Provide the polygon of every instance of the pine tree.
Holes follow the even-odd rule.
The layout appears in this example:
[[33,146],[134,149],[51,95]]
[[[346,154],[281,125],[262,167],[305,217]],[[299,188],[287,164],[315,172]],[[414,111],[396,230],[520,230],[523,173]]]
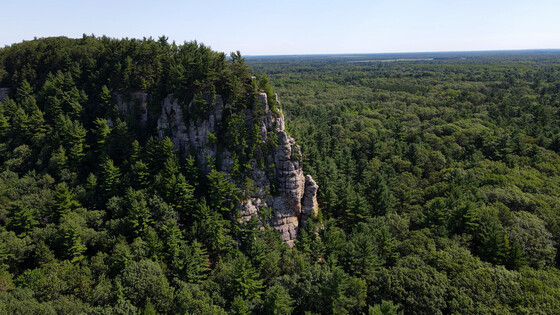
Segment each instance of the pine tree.
[[372,181],[366,189],[369,193],[366,195],[371,206],[372,206],[374,215],[383,215],[393,210],[396,202],[395,198],[387,183],[385,176],[380,173],[374,176]]
[[231,262],[232,266],[232,272],[230,282],[227,286],[236,296],[240,296],[247,300],[251,300],[254,298],[258,298],[262,294],[263,284],[263,280],[259,276],[258,272],[256,271],[247,257],[239,252]]
[[169,220],[163,229],[164,254],[168,262],[174,261],[179,254],[181,243],[183,242],[182,238],[182,234],[175,220]]
[[191,155],[189,155],[184,161],[184,172],[187,180],[189,184],[196,188],[198,185],[199,174],[199,170],[197,166],[196,167],[196,162],[195,158]]
[[8,117],[1,113],[0,114],[0,138],[2,138],[8,135],[9,130],[10,132],[11,126]]
[[82,91],[77,88],[71,73],[64,73],[59,70],[56,74],[50,73],[49,74],[43,86],[41,93],[45,103],[46,108],[45,109],[49,119],[54,119],[61,115],[67,115],[73,119],[78,119],[81,117],[83,109],[81,105],[87,101],[87,95]]
[[227,213],[232,210],[236,203],[239,199],[240,195],[240,191],[225,175],[225,174],[214,169],[213,168],[207,176],[208,182],[209,205],[223,213]]
[[27,80],[23,80],[20,86],[17,90],[16,95],[16,101],[22,106],[24,110],[28,112],[32,112],[38,109],[36,100],[33,94],[33,89]]
[[61,145],[51,153],[51,157],[49,161],[49,167],[53,173],[60,177],[62,176],[65,171],[68,167],[68,159],[66,155],[66,151],[62,145]]
[[60,138],[59,140],[64,146],[71,165],[77,168],[85,154],[84,150],[86,131],[82,124],[66,115],[59,115],[56,120],[55,129]]
[[479,255],[483,260],[496,264],[503,264],[508,254],[509,246],[509,242],[500,223],[495,220],[490,220],[482,227],[481,242],[479,250],[478,249]]
[[175,272],[181,280],[193,283],[199,283],[207,277],[210,270],[210,262],[208,254],[206,250],[202,245],[202,244],[195,240],[191,245],[184,243],[181,244],[179,255],[177,255],[172,263]]
[[119,118],[117,118],[109,136],[108,143],[108,152],[109,156],[119,164],[126,160],[132,153],[132,145],[133,139],[127,123]]
[[522,268],[523,267],[528,265],[527,258],[526,258],[521,246],[518,242],[513,242],[513,243],[509,252],[506,259],[505,264],[506,268],[507,268],[511,270],[518,270]]
[[118,117],[118,110],[116,105],[113,101],[112,93],[106,85],[102,85],[101,91],[99,95],[100,103],[99,105],[103,115],[106,117],[110,117],[114,118]]
[[225,220],[221,214],[217,212],[217,209],[209,207],[204,198],[198,203],[196,208],[193,225],[192,226],[192,233],[196,239],[200,241],[214,254],[224,251],[231,246],[233,240],[232,239],[228,232],[230,232],[229,226],[230,222],[229,220]]
[[120,169],[114,165],[112,159],[105,159],[100,166],[101,168],[101,181],[100,186],[102,190],[106,197],[110,197],[115,195],[118,191],[118,189],[120,182]]
[[67,258],[71,260],[72,263],[77,263],[81,261],[85,258],[83,255],[87,248],[83,243],[81,237],[81,233],[76,226],[71,225],[66,231],[64,237],[64,242],[66,250],[66,254]]
[[263,301],[263,312],[267,314],[281,315],[288,314],[292,312],[293,308],[292,306],[294,302],[287,290],[283,287],[279,285],[275,285],[268,288],[264,294]]
[[188,183],[183,175],[179,173],[178,175],[173,175],[165,181],[164,192],[166,198],[165,201],[169,204],[173,206],[184,218],[188,218],[191,215],[190,212],[194,204],[194,188]]
[[148,166],[142,161],[138,160],[132,165],[130,174],[131,184],[134,188],[138,189],[142,189],[148,187],[150,180],[150,175]]
[[18,107],[15,112],[12,118],[11,123],[12,127],[15,132],[16,139],[19,139],[20,143],[27,140],[31,138],[32,135],[32,131],[29,120],[29,117],[22,107]]
[[106,119],[98,118],[94,122],[95,127],[94,132],[96,143],[95,152],[97,155],[98,159],[102,160],[107,154],[107,141],[111,132],[111,130]]
[[28,123],[31,129],[32,134],[31,141],[36,144],[38,143],[42,143],[46,136],[48,128],[45,124],[44,116],[42,111],[35,107],[31,112]]
[[135,191],[131,188],[129,188],[126,193],[125,198],[127,209],[128,210],[126,218],[128,228],[129,228],[133,235],[142,235],[148,227],[152,221],[151,215],[149,210],[147,204],[144,194],[140,191]]
[[19,237],[25,237],[33,228],[33,227],[37,226],[39,222],[36,218],[36,211],[20,202],[16,202],[11,204],[10,227],[17,232]]
[[62,182],[57,185],[54,190],[51,208],[56,219],[59,219],[80,205],[77,200],[75,200],[74,196],[65,182]]

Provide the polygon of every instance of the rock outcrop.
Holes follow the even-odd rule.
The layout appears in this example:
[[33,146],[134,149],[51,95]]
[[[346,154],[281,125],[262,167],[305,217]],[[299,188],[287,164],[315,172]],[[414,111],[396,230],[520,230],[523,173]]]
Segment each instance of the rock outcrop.
[[151,97],[149,93],[139,91],[131,93],[125,96],[121,95],[117,95],[117,107],[121,112],[130,113],[137,115],[140,122],[142,126],[145,126],[148,119],[148,112],[147,107]]
[[7,98],[10,92],[10,89],[8,88],[0,88],[0,102]]
[[[280,109],[271,109],[265,93],[257,94],[255,107],[260,113],[257,117],[254,111],[247,110],[243,112],[245,121],[260,126],[261,144],[267,143],[269,137],[276,137],[278,145],[267,153],[261,151],[267,167],[260,169],[253,160],[249,176],[254,183],[255,189],[247,199],[239,205],[242,220],[247,220],[268,209],[272,209],[272,216],[267,222],[279,232],[282,238],[289,246],[293,246],[299,229],[309,217],[318,213],[317,196],[318,186],[310,175],[304,176],[301,151],[295,140],[286,133],[284,115]],[[207,160],[220,156],[219,170],[230,173],[233,162],[232,153],[218,146],[214,138],[219,131],[225,106],[224,101],[219,95],[207,101],[212,104],[211,109],[206,115],[204,119],[189,119],[177,100],[171,94],[163,101],[161,114],[157,122],[159,137],[169,135],[176,146],[182,152],[191,152],[196,154],[200,165],[204,171],[208,171]],[[187,105],[187,109],[195,105],[192,101]],[[269,192],[274,185],[273,193]]]
[[[173,97],[173,95],[168,95],[163,101],[161,114],[157,122],[159,136],[162,137],[169,135],[176,147],[182,152],[191,152],[195,154],[204,172],[208,171],[206,162],[208,158],[215,159],[218,152],[217,144],[210,138],[217,133],[217,125],[222,119],[222,114],[224,107],[222,99],[218,94],[213,100],[207,100],[213,103],[211,107],[213,109],[207,115],[207,119],[185,119],[184,112],[179,103],[179,100]],[[191,101],[187,107],[193,106],[193,101]]]

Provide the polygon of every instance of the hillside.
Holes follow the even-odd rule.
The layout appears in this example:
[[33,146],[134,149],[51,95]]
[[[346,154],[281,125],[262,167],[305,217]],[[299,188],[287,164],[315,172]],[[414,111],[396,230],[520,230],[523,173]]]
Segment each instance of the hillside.
[[560,57],[555,52],[461,56],[386,56],[242,58],[239,52],[227,56],[198,43],[170,44],[166,38],[135,40],[85,36],[81,39],[47,38],[24,42],[0,50],[0,314],[327,314],[558,313],[560,309],[560,281],[558,248],[560,240],[560,115]]
[[[295,243],[298,232],[309,219],[318,215],[317,186],[311,177],[304,175],[300,149],[284,129],[284,116],[266,78],[253,77],[238,52],[229,58],[195,42],[178,45],[167,43],[166,39],[120,40],[85,36],[81,39],[47,38],[14,45],[0,50],[1,122],[1,221],[2,306],[8,313],[46,308],[60,313],[77,312],[123,312],[153,308],[161,313],[218,312],[233,308],[232,303],[251,303],[253,310],[266,309],[259,297],[267,290],[260,268],[279,267],[281,259]],[[180,298],[201,289],[204,311]],[[19,310],[17,294],[28,294],[29,309]],[[201,288],[212,283],[212,273],[224,279],[214,282],[221,290]],[[215,294],[222,296],[215,306],[210,297]],[[246,278],[237,279],[239,273],[249,273]],[[265,251],[273,253],[270,257],[259,256]]]

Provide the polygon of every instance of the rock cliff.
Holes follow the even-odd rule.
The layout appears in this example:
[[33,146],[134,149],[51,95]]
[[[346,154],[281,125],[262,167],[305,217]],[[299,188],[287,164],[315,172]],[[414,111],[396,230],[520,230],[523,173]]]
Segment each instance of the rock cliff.
[[0,88],[0,102],[2,101],[6,98],[7,98],[10,92],[10,89],[8,88]]
[[[316,215],[318,211],[317,198],[318,186],[310,175],[304,176],[301,151],[295,140],[286,133],[283,112],[279,109],[270,109],[266,93],[257,93],[255,103],[255,110],[243,110],[243,117],[246,123],[253,126],[258,126],[261,144],[270,143],[277,144],[270,150],[257,152],[266,162],[267,167],[258,167],[256,160],[252,160],[248,176],[253,182],[255,187],[246,200],[239,205],[241,216],[240,220],[248,220],[253,216],[258,216],[263,211],[271,210],[271,215],[267,222],[279,232],[282,238],[289,246],[293,246],[299,229],[310,216]],[[211,138],[218,133],[223,125],[224,110],[227,106],[219,95],[207,101],[211,106],[204,119],[186,117],[189,108],[195,105],[193,100],[188,104],[185,110],[173,96],[169,95],[163,102],[160,116],[157,122],[159,137],[170,135],[173,142],[180,151],[195,153],[203,171],[208,172],[207,160],[219,157],[221,161],[217,161],[218,170],[229,174],[234,163],[231,152],[221,147]],[[268,139],[273,136],[277,139]]]
[[[251,161],[248,177],[253,181],[254,187],[247,199],[239,203],[240,220],[248,220],[255,216],[263,221],[263,216],[259,214],[271,212],[269,218],[264,219],[281,234],[282,238],[289,246],[293,246],[299,229],[309,217],[318,213],[317,194],[318,186],[310,175],[304,176],[301,151],[295,140],[286,133],[284,117],[281,109],[272,109],[269,105],[266,93],[258,93],[255,98],[254,110],[243,109],[243,119],[248,125],[257,126],[260,137],[261,148],[256,152],[266,163],[266,167],[259,167],[255,159]],[[233,153],[222,147],[212,137],[219,135],[224,126],[223,116],[227,105],[219,94],[205,100],[209,109],[202,118],[188,117],[189,108],[195,106],[194,99],[185,107],[172,95],[168,95],[161,104],[161,113],[157,120],[158,133],[160,137],[169,136],[177,148],[184,154],[190,153],[195,155],[203,172],[209,172],[208,159],[215,161],[219,171],[231,174],[234,162]],[[120,111],[134,114],[144,127],[148,121],[148,105],[151,100],[151,94],[140,91],[125,96],[116,95],[116,105]],[[9,92],[8,88],[0,88],[0,100],[6,98]],[[265,152],[261,149],[265,143],[273,143],[274,146]]]
[[139,91],[131,93],[125,96],[118,94],[116,98],[117,104],[118,109],[122,112],[129,112],[135,114],[139,120],[142,126],[145,126],[148,119],[148,112],[147,107],[151,97],[149,93]]

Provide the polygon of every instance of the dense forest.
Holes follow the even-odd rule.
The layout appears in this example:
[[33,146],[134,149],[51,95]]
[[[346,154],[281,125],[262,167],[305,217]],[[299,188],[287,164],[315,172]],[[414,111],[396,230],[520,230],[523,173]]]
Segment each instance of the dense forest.
[[[194,41],[178,45],[165,39],[116,39],[83,35],[81,39],[49,38],[27,41],[0,49],[0,87],[9,94],[0,104],[0,314],[442,314],[533,313],[552,314],[560,312],[560,168],[560,55],[551,53],[447,55],[379,57],[244,58],[237,52],[227,56]],[[260,139],[253,122],[243,122],[242,111],[262,115],[255,105],[255,94],[265,92],[272,101],[275,90],[287,117],[287,129],[303,148],[301,159],[318,184],[319,215],[308,220],[291,249],[263,219],[240,220],[238,205],[254,188],[247,174],[256,165],[264,163],[259,155],[278,143]],[[164,99],[171,93],[178,98],[187,116],[203,120],[212,110],[212,98],[219,94],[227,103],[222,126],[208,139],[235,154],[232,174],[217,171],[218,160],[200,161],[195,152],[184,152],[158,130],[157,119]],[[143,123],[139,109],[122,112],[116,104],[138,90],[150,93],[147,120]]]
[[247,60],[255,72],[267,74],[280,97],[287,116],[288,127],[302,145],[306,167],[320,185],[319,200],[323,216],[320,232],[300,239],[298,249],[365,281],[365,302],[374,305],[388,300],[405,313],[559,313],[559,305],[560,186],[560,110],[560,53],[545,51],[540,52],[421,54],[362,56],[257,57]]

